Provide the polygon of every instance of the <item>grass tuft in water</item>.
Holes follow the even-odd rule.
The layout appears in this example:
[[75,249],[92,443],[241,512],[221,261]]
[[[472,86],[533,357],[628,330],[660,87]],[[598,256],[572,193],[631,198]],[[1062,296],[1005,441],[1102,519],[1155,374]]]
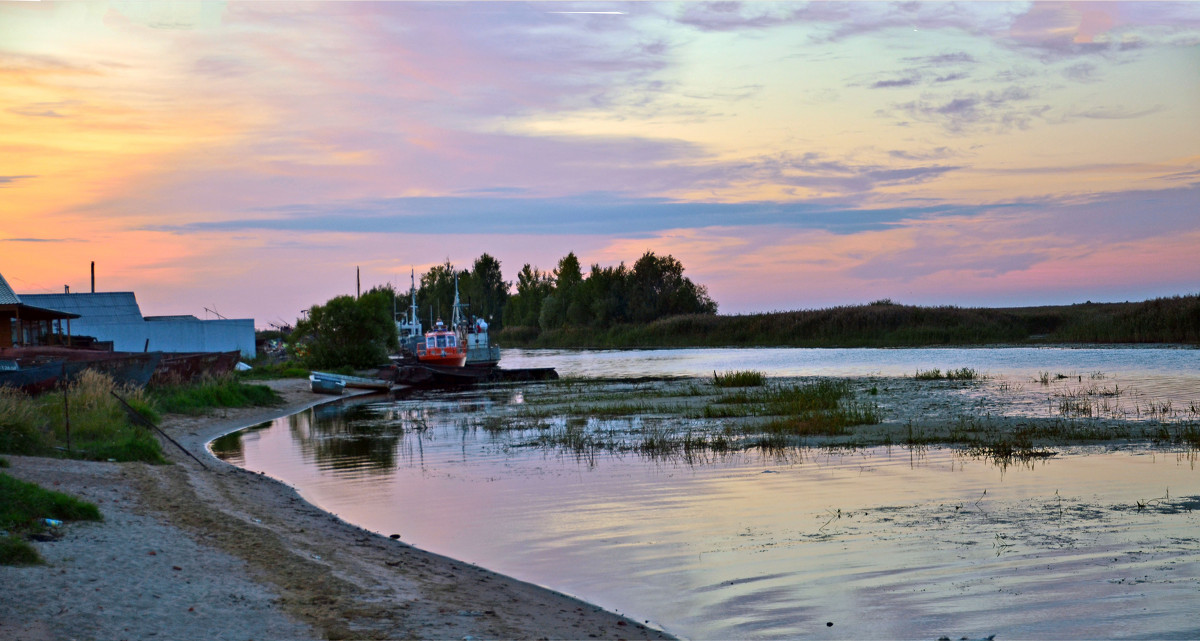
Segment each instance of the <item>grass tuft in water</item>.
[[716,387],[725,388],[757,387],[765,385],[766,377],[763,372],[751,370],[744,370],[740,371],[732,371],[718,374],[714,370],[713,377],[713,383]]

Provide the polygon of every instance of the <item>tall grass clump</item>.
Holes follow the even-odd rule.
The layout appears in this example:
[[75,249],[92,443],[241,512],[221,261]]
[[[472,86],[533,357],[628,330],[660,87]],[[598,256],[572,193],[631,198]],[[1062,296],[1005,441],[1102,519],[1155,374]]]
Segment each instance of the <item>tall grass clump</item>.
[[18,390],[8,387],[0,387],[0,452],[22,455],[38,454],[45,448],[45,439],[40,428],[42,421],[36,403],[27,395]]
[[130,422],[124,408],[113,395],[114,390],[133,406],[155,418],[143,390],[115,385],[110,376],[87,369],[66,388],[66,400],[62,392],[49,393],[33,398],[19,392],[0,391],[0,452],[31,455],[66,456],[96,460],[164,462],[159,442],[152,434]]
[[42,531],[44,527],[43,519],[50,518],[64,521],[81,520],[97,521],[102,519],[97,506],[61,493],[47,490],[37,485],[19,480],[0,472],[0,530],[6,531],[9,535],[0,538],[0,565],[28,565],[41,563],[40,557],[32,546],[22,538],[23,535]]
[[914,380],[974,380],[981,377],[977,371],[971,368],[964,367],[956,370],[948,370],[943,374],[940,369],[935,368],[930,370],[917,370],[914,376]]
[[743,370],[741,371],[732,371],[718,374],[714,370],[713,377],[713,382],[716,387],[727,388],[757,387],[765,384],[766,377],[763,372],[751,370]]
[[181,385],[158,386],[149,392],[154,405],[162,412],[195,415],[202,414],[214,408],[232,408],[275,405],[281,402],[279,395],[267,385],[242,383],[237,377],[228,376],[217,378],[206,377],[197,382]]

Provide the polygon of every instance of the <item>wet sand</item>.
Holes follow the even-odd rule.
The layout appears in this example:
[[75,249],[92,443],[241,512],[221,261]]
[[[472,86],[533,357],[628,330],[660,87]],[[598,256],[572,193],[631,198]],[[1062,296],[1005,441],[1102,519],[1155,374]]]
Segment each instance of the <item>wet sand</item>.
[[48,564],[30,568],[0,567],[0,638],[22,640],[156,638],[252,639],[397,639],[401,638],[640,639],[671,638],[666,634],[574,598],[410,546],[351,525],[303,501],[290,486],[216,460],[204,447],[215,436],[293,413],[324,400],[308,391],[306,381],[286,380],[269,382],[285,399],[282,407],[223,410],[206,417],[167,416],[162,427],[205,465],[207,470],[168,443],[163,449],[174,465],[100,463],[11,456],[7,474],[97,503],[105,519],[102,523],[70,523],[62,540],[35,544]]

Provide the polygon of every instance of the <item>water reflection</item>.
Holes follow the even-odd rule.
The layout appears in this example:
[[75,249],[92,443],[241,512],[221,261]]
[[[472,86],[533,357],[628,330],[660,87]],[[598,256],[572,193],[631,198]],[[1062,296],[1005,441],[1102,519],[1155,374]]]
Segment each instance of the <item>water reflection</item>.
[[[895,445],[854,449],[787,448],[654,456],[635,450],[536,446],[538,435],[568,428],[601,432],[617,442],[646,417],[571,420],[544,409],[545,387],[520,385],[451,393],[420,392],[392,402],[337,406],[289,417],[218,448],[247,467],[285,480],[318,505],[377,533],[399,532],[409,543],[564,591],[693,638],[962,638],[1200,637],[1193,613],[1200,582],[1200,479],[1194,451],[1142,447],[1057,447],[1053,457],[996,459],[936,447]],[[488,417],[521,410],[523,423],[497,423]],[[647,390],[629,385],[619,395],[630,398]],[[971,395],[980,386],[954,388]]]

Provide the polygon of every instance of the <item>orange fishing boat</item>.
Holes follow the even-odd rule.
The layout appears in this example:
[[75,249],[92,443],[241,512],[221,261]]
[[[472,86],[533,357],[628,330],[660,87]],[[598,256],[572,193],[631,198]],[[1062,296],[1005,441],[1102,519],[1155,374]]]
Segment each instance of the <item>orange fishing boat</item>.
[[417,344],[417,358],[422,364],[452,367],[461,367],[465,365],[468,347],[460,310],[464,306],[460,304],[458,289],[458,280],[456,274],[452,322],[449,328],[439,319],[425,336],[424,344]]
[[425,334],[425,342],[417,346],[417,358],[423,364],[456,367],[463,367],[466,359],[467,347],[466,343],[459,335],[454,327],[448,327],[439,319],[432,329]]

